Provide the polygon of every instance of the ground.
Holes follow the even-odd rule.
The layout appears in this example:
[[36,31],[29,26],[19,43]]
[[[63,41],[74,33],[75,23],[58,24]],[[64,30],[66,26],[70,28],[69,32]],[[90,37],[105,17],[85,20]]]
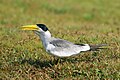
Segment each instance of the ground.
[[[56,79],[65,80],[73,80],[71,79],[78,80],[104,80],[104,79],[109,80],[115,79],[118,80],[120,79],[120,9],[120,0],[66,0],[68,1],[60,0],[10,0],[4,1],[6,0],[0,0],[0,56],[0,80],[36,80],[41,79],[52,80]],[[46,53],[38,37],[31,31],[24,31],[20,30],[21,26],[31,24],[35,24],[38,23],[43,23],[47,25],[49,29],[53,36],[65,39],[75,43],[102,44],[108,44],[107,49],[104,49],[97,52],[85,52],[80,54],[76,56],[63,59],[59,62],[56,63],[56,58]]]

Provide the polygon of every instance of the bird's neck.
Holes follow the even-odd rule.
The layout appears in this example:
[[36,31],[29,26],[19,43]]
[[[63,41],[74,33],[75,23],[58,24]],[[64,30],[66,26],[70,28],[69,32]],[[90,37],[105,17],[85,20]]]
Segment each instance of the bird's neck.
[[49,41],[51,37],[51,35],[49,31],[47,31],[45,32],[40,34],[40,37],[45,48],[46,48],[49,43]]

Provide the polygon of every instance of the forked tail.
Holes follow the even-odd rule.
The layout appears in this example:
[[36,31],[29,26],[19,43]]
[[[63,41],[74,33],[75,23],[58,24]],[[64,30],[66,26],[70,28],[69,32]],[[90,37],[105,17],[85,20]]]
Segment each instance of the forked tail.
[[90,51],[99,51],[101,49],[107,49],[102,47],[104,46],[107,46],[107,44],[98,44],[96,45],[90,45]]

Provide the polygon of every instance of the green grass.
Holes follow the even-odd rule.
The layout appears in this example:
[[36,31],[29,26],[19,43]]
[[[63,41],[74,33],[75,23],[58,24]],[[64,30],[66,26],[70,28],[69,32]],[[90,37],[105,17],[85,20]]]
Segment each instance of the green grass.
[[[60,0],[51,1],[47,0],[30,0],[32,1],[26,0],[0,0],[0,80],[34,80],[43,79],[50,80],[55,79],[66,80],[70,80],[74,79],[76,80],[80,79],[81,80],[85,79],[90,80],[110,80],[114,79],[119,80],[120,78],[120,9],[119,0],[110,0],[112,1],[106,0],[66,0],[68,1]],[[33,24],[37,23],[42,23],[46,24],[52,33],[53,36],[65,39],[75,43],[84,43],[95,44],[104,43],[109,44],[108,49],[97,52],[86,52],[76,56],[68,58],[56,64],[56,59],[52,56],[46,53],[38,37],[31,31],[21,31],[20,28],[22,25]]]

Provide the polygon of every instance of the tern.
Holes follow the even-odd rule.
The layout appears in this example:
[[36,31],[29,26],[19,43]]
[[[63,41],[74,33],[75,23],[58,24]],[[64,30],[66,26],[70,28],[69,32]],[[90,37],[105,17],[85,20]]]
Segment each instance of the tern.
[[103,44],[94,45],[84,44],[76,44],[63,39],[52,37],[51,34],[48,29],[46,25],[44,24],[37,24],[35,25],[30,25],[22,26],[22,30],[31,30],[35,32],[35,34],[37,34],[40,38],[44,47],[47,53],[48,52],[50,54],[55,55],[53,56],[62,57],[60,58],[64,57],[68,57],[79,54],[79,53],[87,51],[96,51],[103,48],[100,48],[105,45]]

